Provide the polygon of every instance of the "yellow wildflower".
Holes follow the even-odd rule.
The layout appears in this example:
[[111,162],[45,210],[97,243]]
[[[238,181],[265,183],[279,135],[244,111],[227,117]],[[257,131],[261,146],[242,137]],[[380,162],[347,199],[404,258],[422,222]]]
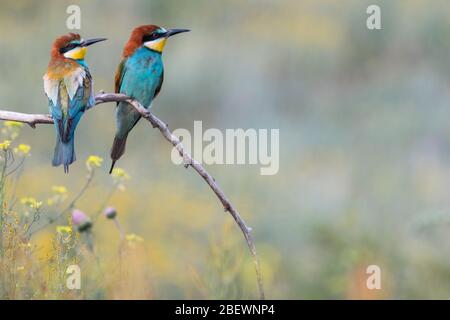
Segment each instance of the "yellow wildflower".
[[1,130],[1,133],[10,140],[13,140],[19,135],[21,127],[23,126],[23,123],[12,121],[6,121],[4,122],[4,126]]
[[0,149],[4,150],[5,152],[8,149],[11,143],[11,141],[9,140],[5,140],[1,143],[0,144]]
[[144,239],[143,238],[133,233],[131,234],[127,234],[125,237],[129,245],[132,247],[137,246],[135,245],[144,241]]
[[25,198],[21,198],[20,202],[24,205],[36,210],[40,208],[42,205],[42,201],[37,201],[35,198],[31,197],[23,197]]
[[72,232],[72,230],[71,226],[66,226],[60,225],[56,227],[56,231],[61,234],[67,233],[68,234]]
[[56,185],[52,187],[52,191],[55,193],[62,195],[66,194],[67,192],[67,188],[64,186],[58,186]]
[[14,152],[18,154],[23,155],[23,156],[29,154],[31,147],[29,145],[25,144],[19,144],[18,147],[14,148]]
[[118,168],[114,168],[111,174],[113,178],[123,180],[129,180],[130,178],[130,177],[126,171],[124,169],[117,167]]
[[21,128],[23,125],[23,123],[15,121],[5,121],[4,124],[5,127],[10,128]]
[[52,190],[54,194],[49,198],[47,200],[47,204],[50,206],[56,205],[62,203],[67,197],[68,189],[64,186],[54,185],[56,186],[52,186]]
[[86,161],[86,165],[89,170],[92,170],[93,168],[100,167],[102,164],[103,160],[101,157],[93,155],[90,155]]

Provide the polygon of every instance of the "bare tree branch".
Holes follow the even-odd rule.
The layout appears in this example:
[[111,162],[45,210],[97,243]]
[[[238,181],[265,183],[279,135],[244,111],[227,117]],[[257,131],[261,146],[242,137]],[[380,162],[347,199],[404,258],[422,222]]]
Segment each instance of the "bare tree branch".
[[[241,230],[245,238],[253,258],[255,266],[260,299],[265,299],[262,277],[259,260],[256,251],[252,235],[252,229],[246,223],[228,199],[213,177],[206,171],[204,167],[189,154],[185,149],[179,138],[172,134],[168,127],[169,126],[146,109],[137,101],[131,99],[127,96],[123,94],[117,94],[101,92],[95,96],[96,105],[109,102],[128,101],[142,116],[142,117],[149,121],[153,128],[158,128],[164,138],[172,144],[176,148],[183,160],[186,168],[190,166],[198,173],[214,192],[222,204],[225,210],[230,213]],[[20,122],[29,124],[33,128],[38,124],[52,124],[53,120],[51,116],[47,114],[29,114],[0,110],[0,120],[7,120]]]
[[30,126],[34,128],[36,124],[52,124],[53,120],[51,116],[46,114],[29,114],[7,111],[2,111],[4,110],[0,111],[0,120],[8,120],[26,123],[30,125]]

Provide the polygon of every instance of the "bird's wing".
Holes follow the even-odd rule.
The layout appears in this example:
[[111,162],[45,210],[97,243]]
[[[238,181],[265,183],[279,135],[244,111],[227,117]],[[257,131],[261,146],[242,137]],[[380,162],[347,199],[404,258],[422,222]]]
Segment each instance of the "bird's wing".
[[75,70],[66,76],[64,78],[64,83],[70,100],[73,100],[79,89],[79,88],[84,86],[84,81],[87,76],[88,73],[85,68],[80,67]]
[[93,105],[94,101],[92,90],[92,79],[88,71],[83,68],[80,68],[60,80],[58,80],[44,75],[44,86],[46,94],[49,99],[49,103],[50,111],[57,127],[59,136],[63,142],[68,142],[73,135],[77,124],[86,108]]
[[120,93],[120,89],[124,75],[126,71],[125,65],[126,59],[125,57],[119,64],[115,75],[115,93]]
[[86,109],[88,109],[94,106],[95,104],[95,97],[93,89],[94,89],[93,83],[93,79],[88,69],[86,69],[86,75],[84,79],[83,78],[84,96],[84,101],[86,101]]
[[58,79],[53,78],[49,72],[47,72],[44,76],[43,78],[44,82],[44,91],[51,104],[56,105],[57,103],[59,92],[59,88],[60,80]]
[[153,98],[155,98],[159,93],[161,89],[164,78],[164,71],[162,71],[159,84],[158,85],[155,90],[155,92]]

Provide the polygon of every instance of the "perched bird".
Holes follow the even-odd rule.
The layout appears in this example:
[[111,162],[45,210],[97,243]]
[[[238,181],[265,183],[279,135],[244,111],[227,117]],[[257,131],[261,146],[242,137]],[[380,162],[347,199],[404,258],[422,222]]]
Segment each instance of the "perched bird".
[[65,173],[68,172],[69,165],[76,160],[74,148],[74,133],[77,125],[85,110],[93,106],[95,103],[93,92],[93,81],[84,59],[88,46],[107,39],[101,38],[86,40],[81,39],[80,34],[70,33],[57,38],[54,42],[51,51],[51,59],[48,66],[47,71],[43,78],[45,93],[48,99],[50,112],[53,118],[56,132],[56,143],[52,165],[57,166],[63,164]]
[[[138,101],[149,111],[152,101],[158,94],[161,88],[163,80],[163,64],[161,56],[168,37],[180,33],[190,31],[186,29],[166,29],[153,25],[144,25],[134,29],[123,51],[123,58],[119,65],[115,78],[115,92],[124,94]],[[116,110],[116,132],[111,151],[111,155],[112,163],[110,173],[112,172],[115,162],[124,154],[127,137],[129,133],[139,120],[141,116],[128,102],[118,102]]]

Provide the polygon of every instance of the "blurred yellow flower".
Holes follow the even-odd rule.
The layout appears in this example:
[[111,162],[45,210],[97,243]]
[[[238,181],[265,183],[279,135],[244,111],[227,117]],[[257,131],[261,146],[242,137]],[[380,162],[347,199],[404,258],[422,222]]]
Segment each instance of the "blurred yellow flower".
[[21,128],[23,125],[23,123],[14,121],[5,121],[4,124],[5,127],[10,128]]
[[114,168],[111,174],[113,178],[123,180],[129,180],[130,178],[130,177],[126,171],[124,169],[117,167],[118,168]]
[[102,166],[103,158],[94,155],[90,155],[86,161],[86,165],[89,170],[93,169],[94,168]]
[[42,205],[42,201],[37,201],[35,198],[31,197],[23,197],[25,198],[21,198],[20,201],[22,204],[36,210],[40,208]]
[[10,140],[14,140],[19,134],[20,130],[23,125],[23,123],[12,121],[6,121],[4,122],[4,126],[1,130],[1,133]]
[[129,234],[128,233],[125,237],[126,240],[131,247],[133,247],[137,244],[143,242],[144,240],[143,238],[133,233]]
[[61,185],[54,185],[53,187],[52,185],[53,196],[48,199],[47,200],[47,204],[50,206],[62,203],[67,197],[68,191],[66,187]]
[[54,185],[56,186],[52,186],[52,191],[55,193],[63,195],[67,193],[67,188],[64,186],[60,186]]
[[29,145],[25,144],[19,144],[18,147],[14,148],[14,153],[21,155],[24,155],[22,156],[29,154],[31,147]]
[[23,266],[18,266],[17,269],[17,271],[22,271],[26,268]]
[[32,248],[32,244],[29,242],[25,243],[22,243],[21,246],[25,248]]
[[69,226],[64,226],[60,225],[56,227],[56,231],[61,234],[67,233],[67,234],[72,232],[72,228]]
[[11,141],[9,140],[5,140],[1,143],[0,144],[0,149],[5,150],[7,150],[9,147],[11,143]]

